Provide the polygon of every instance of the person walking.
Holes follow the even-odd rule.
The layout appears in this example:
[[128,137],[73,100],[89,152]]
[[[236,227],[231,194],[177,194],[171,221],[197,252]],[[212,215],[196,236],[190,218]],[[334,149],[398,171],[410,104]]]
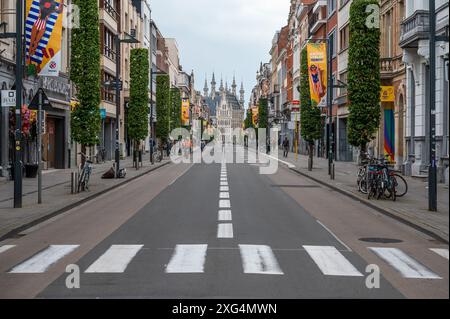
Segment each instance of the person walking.
[[288,139],[287,136],[286,136],[284,140],[282,145],[283,147],[283,155],[286,159],[288,156],[289,148],[290,144]]

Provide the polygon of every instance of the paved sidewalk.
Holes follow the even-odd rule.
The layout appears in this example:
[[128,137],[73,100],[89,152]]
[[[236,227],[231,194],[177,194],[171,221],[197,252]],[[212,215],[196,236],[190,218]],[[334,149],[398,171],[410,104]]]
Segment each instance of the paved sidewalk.
[[28,227],[46,220],[82,203],[162,166],[166,165],[170,163],[168,158],[159,163],[152,164],[144,158],[143,166],[138,171],[133,166],[132,159],[128,158],[121,161],[121,167],[127,169],[127,174],[125,179],[101,179],[101,176],[112,167],[112,162],[108,162],[103,164],[94,164],[93,170],[89,184],[91,190],[77,194],[71,194],[71,173],[74,169],[43,171],[43,190],[42,197],[44,202],[40,205],[37,204],[37,178],[31,179],[23,178],[23,208],[19,209],[13,209],[13,192],[14,184],[12,181],[0,180],[0,239],[11,236],[15,236]]
[[335,181],[331,180],[328,174],[328,159],[314,158],[314,167],[312,172],[308,172],[307,155],[299,155],[296,162],[295,154],[290,153],[287,159],[283,157],[282,151],[279,151],[279,160],[295,165],[294,170],[301,174],[314,179],[333,188],[357,199],[364,203],[374,206],[385,213],[401,221],[416,227],[416,226],[448,242],[449,238],[449,191],[448,186],[441,184],[438,185],[438,212],[432,212],[428,211],[428,185],[426,181],[420,179],[405,177],[407,181],[409,189],[408,194],[404,197],[398,199],[395,203],[391,200],[367,200],[367,196],[357,191],[356,182],[357,165],[355,163],[341,162],[335,162]]

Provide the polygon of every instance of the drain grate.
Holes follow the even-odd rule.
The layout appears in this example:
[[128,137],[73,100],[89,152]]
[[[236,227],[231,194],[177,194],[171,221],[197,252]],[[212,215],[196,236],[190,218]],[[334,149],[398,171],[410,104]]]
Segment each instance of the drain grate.
[[390,243],[402,243],[403,241],[398,239],[384,238],[378,238],[374,237],[376,238],[360,238],[359,240],[364,242],[377,243],[389,244]]

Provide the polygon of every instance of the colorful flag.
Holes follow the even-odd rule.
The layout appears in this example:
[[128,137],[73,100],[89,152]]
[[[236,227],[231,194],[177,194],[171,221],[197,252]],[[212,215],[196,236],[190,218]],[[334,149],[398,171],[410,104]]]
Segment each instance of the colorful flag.
[[59,0],[59,3],[55,0],[26,0],[26,17],[25,24],[26,50],[25,54],[26,58],[26,65],[35,68],[38,76],[58,76],[61,69],[61,55],[62,27],[64,0]]
[[318,106],[325,96],[326,98],[327,88],[327,47],[325,43],[307,43],[308,69],[311,100],[315,102]]

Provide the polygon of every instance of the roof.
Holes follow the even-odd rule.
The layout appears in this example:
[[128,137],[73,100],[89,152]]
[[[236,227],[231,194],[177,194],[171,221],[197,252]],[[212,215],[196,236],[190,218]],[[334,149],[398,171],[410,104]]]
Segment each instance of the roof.
[[[209,114],[216,114],[216,109],[217,105],[220,105],[222,101],[222,96],[220,92],[216,92],[215,97],[213,100],[211,96],[208,96],[204,97],[205,101],[209,108],[211,113]],[[238,110],[243,109],[243,107],[236,96],[229,92],[226,93],[226,98],[230,104],[233,110]]]

